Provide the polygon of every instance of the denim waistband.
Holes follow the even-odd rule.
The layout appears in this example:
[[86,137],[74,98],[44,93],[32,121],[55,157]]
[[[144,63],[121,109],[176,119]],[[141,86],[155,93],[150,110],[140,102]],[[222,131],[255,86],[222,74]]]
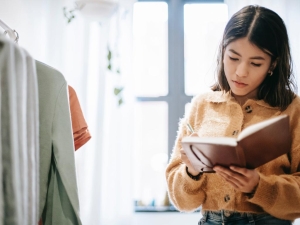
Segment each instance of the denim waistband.
[[238,212],[225,210],[215,211],[208,211],[202,210],[201,212],[203,216],[203,218],[202,218],[204,221],[211,220],[219,222],[223,224],[227,224],[225,223],[229,221],[234,221],[243,220],[247,221],[247,224],[255,224],[255,221],[263,221],[261,220],[268,221],[272,221],[277,222],[273,224],[291,224],[291,221],[281,220],[270,215],[266,213],[262,213],[258,214],[245,212]]
[[203,210],[201,211],[202,215],[207,214],[209,214],[221,217],[222,215],[226,217],[230,217],[234,216],[245,217],[250,214],[255,217],[259,215],[269,215],[265,213],[263,213],[257,214],[245,212],[240,212],[227,210],[211,211]]
[[242,212],[238,212],[225,210],[222,210],[218,211],[202,211],[202,214],[206,221],[207,218],[215,220],[225,222],[223,221],[229,220],[232,218],[248,218],[250,225],[254,220],[253,216],[254,217],[256,217],[256,215],[251,213]]

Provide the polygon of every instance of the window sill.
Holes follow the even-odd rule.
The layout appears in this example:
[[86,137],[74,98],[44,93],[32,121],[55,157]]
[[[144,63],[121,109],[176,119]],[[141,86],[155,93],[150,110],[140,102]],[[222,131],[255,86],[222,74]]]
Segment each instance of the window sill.
[[164,212],[180,212],[173,206],[135,206],[135,212]]
[[[173,206],[135,206],[135,211],[136,213],[145,212],[158,212],[156,213],[163,212],[180,212]],[[194,212],[200,212],[200,207],[199,209]]]

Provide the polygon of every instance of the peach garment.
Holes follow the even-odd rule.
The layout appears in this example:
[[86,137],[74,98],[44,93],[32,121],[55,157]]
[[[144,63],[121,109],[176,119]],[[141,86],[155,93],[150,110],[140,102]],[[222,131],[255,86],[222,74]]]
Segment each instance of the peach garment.
[[[69,85],[68,84],[69,96],[69,100],[71,117],[72,123],[73,135],[74,141],[75,151],[82,147],[86,142],[90,140],[91,136],[89,132],[88,127],[83,115],[77,95],[74,89]],[[42,220],[40,220],[38,224],[38,225],[42,225]]]
[[70,108],[72,124],[74,141],[75,150],[77,150],[81,147],[88,141],[90,140],[91,136],[88,129],[88,126],[84,118],[77,95],[74,89],[69,85],[68,86],[69,92],[69,96]]

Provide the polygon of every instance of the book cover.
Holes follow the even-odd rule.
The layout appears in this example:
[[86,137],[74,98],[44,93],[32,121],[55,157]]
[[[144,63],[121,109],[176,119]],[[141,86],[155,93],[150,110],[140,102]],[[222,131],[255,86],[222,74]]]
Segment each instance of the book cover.
[[244,129],[236,138],[224,137],[206,137],[190,136],[182,138],[182,146],[187,156],[194,168],[200,172],[214,172],[212,168],[216,165],[220,165],[226,167],[233,165],[250,169],[254,169],[280,156],[289,152],[291,147],[291,137],[289,123],[289,117],[286,115],[282,115],[252,125]]

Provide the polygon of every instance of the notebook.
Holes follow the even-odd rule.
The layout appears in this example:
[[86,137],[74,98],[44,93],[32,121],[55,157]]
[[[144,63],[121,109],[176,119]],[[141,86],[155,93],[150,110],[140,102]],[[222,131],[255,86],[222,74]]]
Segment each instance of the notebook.
[[289,152],[291,147],[291,137],[289,123],[289,116],[285,115],[281,115],[252,125],[244,129],[236,138],[226,137],[206,137],[190,136],[182,138],[182,147],[194,168],[200,172],[214,172],[212,168],[216,165],[220,165],[226,167],[233,165],[250,169],[256,168],[280,156]]

